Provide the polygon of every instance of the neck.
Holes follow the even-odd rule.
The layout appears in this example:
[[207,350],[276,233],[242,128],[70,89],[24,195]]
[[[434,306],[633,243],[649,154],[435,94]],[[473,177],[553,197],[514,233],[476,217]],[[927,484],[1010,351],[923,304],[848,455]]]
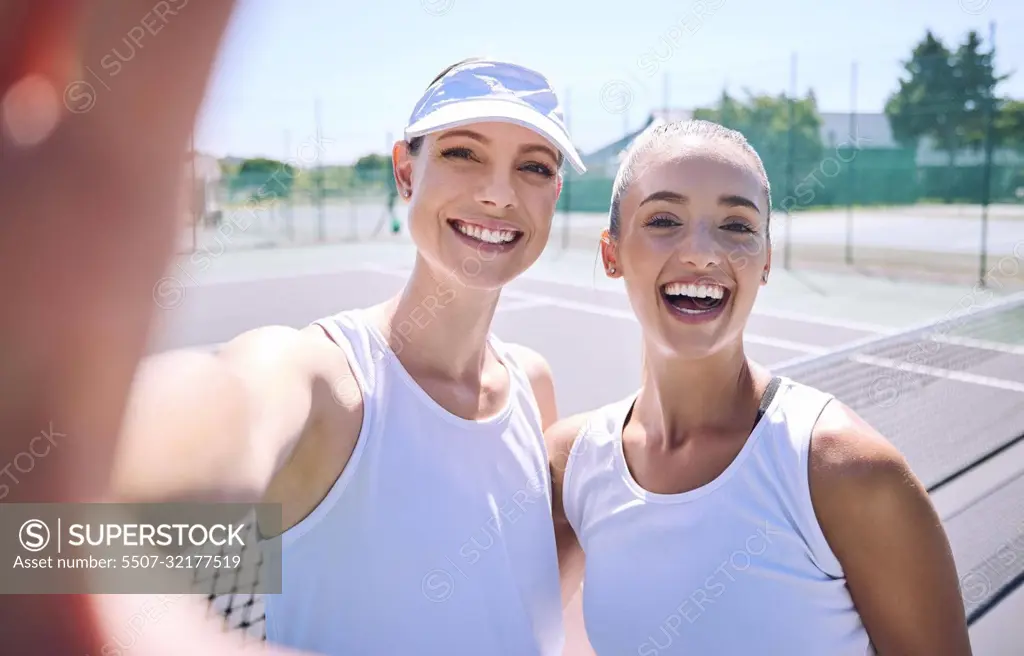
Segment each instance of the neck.
[[418,254],[413,270],[402,292],[382,306],[384,330],[390,344],[407,369],[428,372],[456,380],[474,380],[480,377],[487,354],[487,339],[501,290],[480,290],[468,288],[452,275],[435,271]]
[[678,448],[696,434],[718,434],[751,430],[761,392],[767,384],[768,377],[748,361],[741,340],[736,344],[701,359],[663,358],[646,358],[642,384],[632,415],[643,427],[648,439],[661,443],[667,449]]

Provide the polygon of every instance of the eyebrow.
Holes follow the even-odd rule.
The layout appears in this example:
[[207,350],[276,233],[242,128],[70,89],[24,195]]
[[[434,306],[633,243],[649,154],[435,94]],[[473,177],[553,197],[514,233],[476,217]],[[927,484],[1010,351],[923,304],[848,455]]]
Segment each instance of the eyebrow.
[[491,141],[485,136],[477,132],[467,129],[454,129],[444,133],[438,137],[438,141],[449,138],[457,137],[459,136],[472,138],[486,144]]
[[[640,206],[650,202],[661,201],[672,202],[685,205],[689,203],[689,199],[687,196],[666,190],[653,192],[641,201]],[[729,207],[745,207],[751,209],[756,212],[760,212],[759,207],[752,201],[744,196],[736,195],[723,195],[718,198],[718,204]]]
[[520,151],[524,153],[535,152],[542,152],[547,154],[555,161],[561,163],[561,159],[558,154],[556,154],[554,150],[546,146],[538,144],[531,144],[524,146]]
[[[448,131],[438,137],[438,142],[447,138],[462,137],[466,137],[474,139],[484,144],[490,144],[491,140],[484,135],[469,129],[462,128]],[[539,144],[528,144],[520,149],[522,153],[537,152],[544,152],[557,162],[560,162],[560,158],[552,148]]]

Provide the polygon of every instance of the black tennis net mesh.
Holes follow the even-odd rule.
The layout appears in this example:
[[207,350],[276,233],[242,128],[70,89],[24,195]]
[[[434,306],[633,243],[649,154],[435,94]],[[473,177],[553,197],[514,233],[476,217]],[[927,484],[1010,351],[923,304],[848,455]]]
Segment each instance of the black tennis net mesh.
[[[777,373],[827,392],[844,402],[901,450],[925,485],[933,490],[1024,432],[1024,294],[1016,294],[973,310],[951,311],[936,321],[894,334],[863,340],[833,352],[775,367]],[[961,305],[970,306],[971,297],[966,297]]]
[[[974,310],[952,311],[937,321],[891,335],[868,339],[828,354],[790,362],[775,368],[775,372],[827,392],[849,405],[905,453],[921,480],[933,490],[1024,434],[1024,294],[1017,294]],[[209,607],[226,630],[238,631],[255,640],[266,640],[266,617],[262,595],[254,594],[261,558],[244,558],[241,566],[227,575],[196,581],[196,592],[208,595]],[[1024,558],[1017,558],[1018,566],[1001,571],[997,583],[1006,587],[1024,573]],[[958,557],[967,571],[991,560],[991,552]],[[960,307],[970,307],[972,298],[966,297]],[[997,584],[988,598],[999,591]]]

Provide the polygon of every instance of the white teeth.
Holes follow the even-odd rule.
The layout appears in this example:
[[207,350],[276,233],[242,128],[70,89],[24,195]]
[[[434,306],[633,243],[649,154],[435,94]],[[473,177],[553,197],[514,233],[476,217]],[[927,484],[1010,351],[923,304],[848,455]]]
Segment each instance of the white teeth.
[[712,284],[708,285],[697,285],[693,284],[687,285],[680,283],[670,283],[665,286],[665,293],[670,296],[688,296],[694,298],[703,298],[722,299],[724,296],[725,288],[721,286]]
[[473,225],[454,222],[455,227],[463,234],[480,241],[496,244],[508,243],[515,239],[517,232],[506,230],[492,230]]

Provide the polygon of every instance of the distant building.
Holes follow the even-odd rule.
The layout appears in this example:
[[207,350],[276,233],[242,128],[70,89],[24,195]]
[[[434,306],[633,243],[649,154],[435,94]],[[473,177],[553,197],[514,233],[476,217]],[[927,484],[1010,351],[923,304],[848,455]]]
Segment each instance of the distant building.
[[[845,144],[857,143],[861,149],[897,149],[901,147],[894,137],[887,115],[880,113],[857,113],[852,126],[850,113],[822,112],[818,114],[821,120],[820,136],[825,147],[830,149]],[[649,114],[642,127],[582,157],[589,171],[605,177],[614,177],[624,152],[639,134],[653,126],[663,123],[693,119],[693,110],[676,108],[667,110],[657,110]],[[937,147],[933,140],[926,138],[920,141],[915,159],[919,168],[948,166],[949,154]],[[1024,166],[1024,155],[1012,149],[996,149],[993,153],[993,163],[998,166]],[[964,149],[956,154],[956,163],[961,166],[977,166],[984,162],[984,150]]]

